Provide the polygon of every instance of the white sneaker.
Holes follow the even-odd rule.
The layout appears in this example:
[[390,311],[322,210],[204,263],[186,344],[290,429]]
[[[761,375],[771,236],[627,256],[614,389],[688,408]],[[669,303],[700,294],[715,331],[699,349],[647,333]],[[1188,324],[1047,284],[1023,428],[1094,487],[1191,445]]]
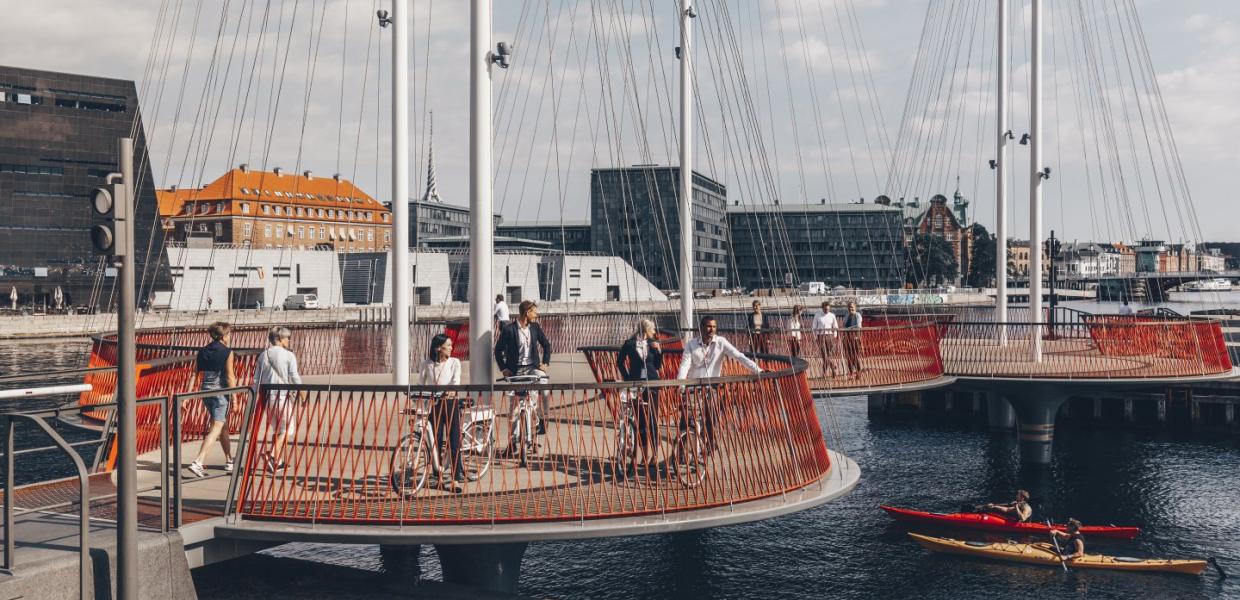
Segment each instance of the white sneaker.
[[207,477],[207,472],[204,467],[200,462],[195,461],[188,465],[188,469],[196,476],[200,478],[204,478]]
[[224,466],[224,471],[231,474],[234,470],[235,466],[233,461],[227,461]]

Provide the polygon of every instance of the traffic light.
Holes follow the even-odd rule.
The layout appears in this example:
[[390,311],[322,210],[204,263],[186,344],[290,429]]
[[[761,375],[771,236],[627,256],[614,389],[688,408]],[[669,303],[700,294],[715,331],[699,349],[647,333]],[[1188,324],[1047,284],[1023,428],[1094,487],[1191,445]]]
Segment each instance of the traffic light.
[[91,239],[97,254],[118,256],[118,250],[130,247],[129,240],[123,238],[131,228],[125,226],[130,218],[131,207],[128,201],[127,191],[119,173],[112,173],[107,176],[106,185],[96,188],[92,195],[92,207],[95,213],[105,218],[106,223],[94,225],[91,229]]

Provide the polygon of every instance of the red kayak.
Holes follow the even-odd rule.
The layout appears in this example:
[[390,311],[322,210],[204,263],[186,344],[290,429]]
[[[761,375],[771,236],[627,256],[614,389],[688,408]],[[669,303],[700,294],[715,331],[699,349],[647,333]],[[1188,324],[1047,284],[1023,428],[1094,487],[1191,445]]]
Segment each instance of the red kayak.
[[[884,505],[880,507],[897,520],[907,523],[988,531],[1019,535],[1046,536],[1051,528],[1062,531],[1066,529],[1065,525],[1028,522],[1023,523],[1000,515],[989,513],[936,513],[897,508]],[[1121,539],[1134,539],[1141,529],[1135,527],[1109,526],[1083,526],[1080,532],[1086,536]]]

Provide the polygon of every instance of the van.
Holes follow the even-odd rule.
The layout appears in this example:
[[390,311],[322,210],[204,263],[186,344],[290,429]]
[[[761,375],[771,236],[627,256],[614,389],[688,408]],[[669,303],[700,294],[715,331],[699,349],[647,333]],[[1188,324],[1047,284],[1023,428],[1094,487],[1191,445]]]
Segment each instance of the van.
[[287,297],[282,305],[285,310],[295,310],[316,309],[320,308],[316,294],[294,294]]
[[825,282],[802,282],[798,289],[802,294],[811,295],[822,295],[827,293],[827,287]]

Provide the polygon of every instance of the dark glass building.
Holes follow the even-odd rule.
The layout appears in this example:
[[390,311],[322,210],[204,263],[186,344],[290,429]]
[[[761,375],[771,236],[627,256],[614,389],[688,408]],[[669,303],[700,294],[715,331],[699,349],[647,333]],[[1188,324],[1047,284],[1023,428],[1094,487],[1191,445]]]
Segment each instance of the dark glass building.
[[[619,256],[660,289],[671,290],[679,287],[679,225],[678,208],[679,167],[639,165],[634,167],[594,169],[591,175],[591,233],[593,250],[608,255]],[[726,217],[726,186],[695,171],[693,175],[694,259],[693,288],[704,290],[724,288],[728,280],[728,238]]]
[[[469,237],[472,221],[469,207],[455,205],[433,200],[417,199],[409,199],[409,248],[417,248],[425,246],[428,239],[445,237],[450,238]],[[502,219],[499,215],[493,215],[493,223],[498,226]]]
[[93,251],[89,230],[97,221],[90,205],[91,191],[104,184],[105,175],[118,170],[118,138],[135,137],[135,168],[137,172],[136,223],[138,302],[143,303],[154,289],[170,289],[154,187],[135,85],[130,81],[0,66],[0,284],[7,307],[10,290],[17,288],[20,304],[50,304],[56,289],[60,287],[66,305],[104,307],[114,303],[114,274]]
[[902,211],[897,208],[875,204],[821,204],[745,206],[737,205],[729,206],[727,215],[735,264],[734,284],[748,288],[792,287],[804,282],[824,282],[831,286],[867,288],[896,288],[901,286],[903,264]]
[[539,221],[537,222],[515,222],[498,226],[496,230],[496,235],[531,240],[536,240],[549,243],[551,251],[576,252],[593,252],[590,222],[578,221],[566,221],[562,223],[553,221]]

